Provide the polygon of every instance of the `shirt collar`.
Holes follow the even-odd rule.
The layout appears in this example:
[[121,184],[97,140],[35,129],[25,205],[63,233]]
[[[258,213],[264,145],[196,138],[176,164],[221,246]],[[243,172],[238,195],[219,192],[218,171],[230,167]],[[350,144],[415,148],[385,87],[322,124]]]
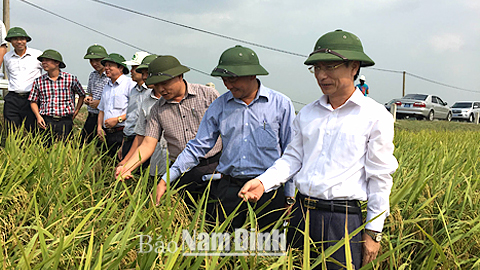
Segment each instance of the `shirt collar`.
[[26,56],[30,56],[31,54],[30,55],[30,51],[27,45],[25,53],[23,56],[19,56],[15,51],[14,49],[13,51],[13,55],[17,57],[22,58]]
[[[251,104],[255,103],[259,98],[260,97],[265,97],[267,100],[267,102],[270,98],[270,94],[271,94],[268,88],[264,86],[263,85],[259,79],[257,79],[258,85],[259,83],[259,88],[256,95],[255,99],[249,104]],[[229,90],[227,98],[227,102],[234,99],[234,98],[230,91]]]
[[112,81],[113,80],[109,79],[108,84],[112,86],[115,84],[119,85],[126,79],[128,78],[123,74],[121,76],[117,78],[117,79],[113,84]]
[[[186,93],[182,100],[186,99],[188,97],[186,96],[192,95],[194,96],[198,94],[198,90],[197,87],[190,83],[188,83],[184,78],[183,82],[185,83],[186,87],[185,92],[186,90]],[[166,103],[172,103],[172,101],[167,101],[166,99],[162,98],[161,98],[159,102],[160,102],[160,106],[164,105]],[[174,103],[176,103],[175,101]]]
[[[347,101],[339,107],[336,109],[341,108],[350,103],[353,103],[359,106],[365,105],[364,104],[365,100],[365,98],[362,93],[355,88],[355,90],[348,100]],[[332,106],[328,102],[328,96],[326,95],[322,95],[316,102],[316,104],[331,110],[333,110]]]
[[184,80],[184,81],[186,85],[186,96],[191,95],[198,95],[198,91],[197,87],[196,87],[193,85],[189,83]]
[[150,96],[151,98],[155,100],[159,100],[160,99],[156,97],[153,89],[151,89]]

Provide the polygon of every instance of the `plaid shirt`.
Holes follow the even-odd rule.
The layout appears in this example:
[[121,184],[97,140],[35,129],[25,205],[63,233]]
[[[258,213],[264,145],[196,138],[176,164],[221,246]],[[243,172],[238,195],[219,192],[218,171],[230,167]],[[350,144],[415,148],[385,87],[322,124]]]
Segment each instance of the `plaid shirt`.
[[[110,79],[106,76],[105,72],[101,73],[101,74],[94,70],[90,73],[88,81],[87,89],[86,93],[88,93],[92,96],[93,100],[100,100],[101,98],[104,87]],[[87,105],[87,111],[96,114],[100,113],[99,112],[99,110],[91,107]]]
[[[203,116],[210,105],[219,95],[216,90],[206,86],[198,84],[193,84],[185,82],[187,87],[186,88],[187,93],[180,103],[173,101],[167,101],[162,97],[153,106],[150,113],[150,118],[147,123],[145,135],[159,140],[163,131],[164,137],[168,144],[169,157],[173,162],[186,146],[187,142],[195,138],[198,129]],[[209,158],[220,152],[222,149],[221,139],[219,138],[214,146],[203,158]]]
[[28,99],[33,102],[37,102],[39,106],[39,112],[41,115],[54,116],[62,116],[62,117],[73,114],[75,109],[75,92],[80,96],[85,96],[85,93],[77,77],[68,73],[60,71],[59,75],[56,81],[51,80],[47,73],[35,79]]

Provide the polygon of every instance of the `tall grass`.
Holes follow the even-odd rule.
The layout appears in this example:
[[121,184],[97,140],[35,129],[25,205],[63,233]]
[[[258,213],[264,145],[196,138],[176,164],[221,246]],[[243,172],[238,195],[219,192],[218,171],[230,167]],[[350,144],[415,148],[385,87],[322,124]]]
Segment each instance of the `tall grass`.
[[[59,142],[46,150],[39,138],[23,134],[6,137],[4,148],[0,148],[0,269],[39,269],[306,269],[311,265],[323,265],[333,251],[344,245],[343,241],[327,250],[317,260],[309,258],[310,244],[303,250],[288,250],[286,255],[281,257],[243,256],[183,256],[183,251],[140,253],[140,235],[150,235],[153,243],[160,239],[181,243],[182,230],[225,232],[227,223],[211,223],[205,220],[205,197],[199,202],[196,211],[189,210],[179,196],[176,189],[168,189],[160,207],[154,207],[151,193],[157,184],[148,185],[148,170],[135,180],[122,182],[114,178],[114,163],[97,151],[94,143],[84,146],[78,144],[78,138],[68,143]],[[387,218],[381,252],[374,265],[368,265],[362,269],[474,269],[480,267],[479,172],[480,133],[455,128],[455,130],[413,127],[426,122],[398,121],[395,139],[395,155],[401,165],[394,175],[394,185],[391,197],[391,215]],[[252,211],[244,228],[256,228],[255,215]],[[447,123],[456,127],[463,123]]]

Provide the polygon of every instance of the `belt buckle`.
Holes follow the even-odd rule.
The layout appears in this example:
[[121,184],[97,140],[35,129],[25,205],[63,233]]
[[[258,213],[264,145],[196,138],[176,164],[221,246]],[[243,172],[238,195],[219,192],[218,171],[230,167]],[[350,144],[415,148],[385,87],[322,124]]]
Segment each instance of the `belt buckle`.
[[55,115],[51,117],[56,121],[59,121],[62,117],[57,115]]
[[304,203],[305,207],[308,209],[312,209],[312,210],[316,209],[316,207],[318,200],[307,198],[305,198]]

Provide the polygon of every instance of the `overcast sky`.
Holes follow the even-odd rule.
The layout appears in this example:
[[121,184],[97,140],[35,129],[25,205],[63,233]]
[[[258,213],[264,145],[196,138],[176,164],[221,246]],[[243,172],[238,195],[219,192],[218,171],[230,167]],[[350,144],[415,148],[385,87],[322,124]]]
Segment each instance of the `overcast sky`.
[[[479,64],[480,60],[480,0],[389,0],[353,1],[347,0],[326,1],[322,0],[295,1],[269,0],[216,1],[186,0],[169,1],[159,0],[104,0],[121,6],[164,19],[244,40],[308,56],[316,41],[323,34],[339,28],[356,34],[362,41],[366,54],[376,62],[374,68],[403,71],[435,81],[474,91],[469,92],[438,85],[406,75],[406,93],[436,94],[451,105],[458,100],[480,100]],[[152,53],[175,56],[185,65],[210,73],[224,50],[238,44],[249,47],[256,51],[262,65],[269,71],[270,75],[260,77],[263,84],[288,95],[299,110],[301,103],[309,103],[321,97],[321,91],[314,78],[303,63],[306,58],[294,56],[240,43],[144,17],[87,0],[28,0],[58,14],[134,45]],[[78,76],[82,84],[86,84],[91,67],[83,57],[88,47],[95,43],[105,46],[108,52],[120,53],[128,60],[137,50],[94,32],[61,19],[17,0],[10,0],[10,27],[22,26],[33,39],[27,46],[41,50],[54,49],[60,51],[68,68],[63,70]],[[364,68],[361,72],[370,88],[370,97],[382,103],[402,95],[403,74]],[[184,76],[191,83],[201,83],[214,82],[220,93],[224,93],[226,89],[220,80],[192,70]]]

